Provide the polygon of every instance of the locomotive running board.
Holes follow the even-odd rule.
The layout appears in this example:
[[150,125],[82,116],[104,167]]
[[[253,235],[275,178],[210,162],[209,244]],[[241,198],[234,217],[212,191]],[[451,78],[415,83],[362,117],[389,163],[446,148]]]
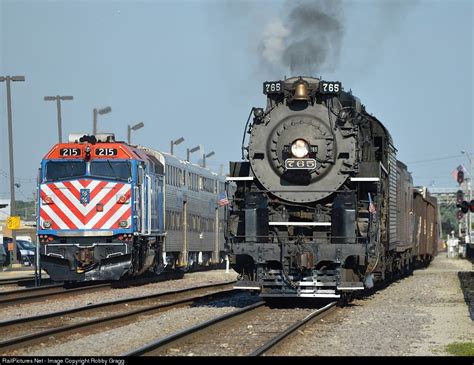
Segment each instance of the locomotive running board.
[[261,287],[257,286],[233,286],[233,289],[240,290],[256,290],[261,291]]
[[233,289],[242,290],[256,290],[261,291],[261,286],[257,284],[254,282],[246,280],[244,282],[244,280],[237,283],[233,286]]
[[331,226],[331,222],[269,222],[268,224],[271,226],[279,226],[283,225],[294,226]]

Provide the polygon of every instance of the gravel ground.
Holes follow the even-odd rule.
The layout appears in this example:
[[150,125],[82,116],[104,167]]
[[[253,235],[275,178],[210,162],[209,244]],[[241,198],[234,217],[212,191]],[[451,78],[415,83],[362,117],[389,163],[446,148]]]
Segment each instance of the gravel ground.
[[448,259],[441,253],[434,260],[428,268],[415,271],[414,275],[401,280],[367,298],[353,301],[350,306],[308,326],[299,332],[299,335],[289,339],[273,355],[312,356],[387,356],[450,355],[443,350],[447,344],[454,342],[474,342],[474,322],[470,320],[468,310],[461,291],[457,271],[472,271],[472,265],[466,260]]
[[74,296],[70,298],[62,299],[46,298],[41,302],[20,304],[14,307],[0,308],[0,320],[5,321],[19,318],[26,317],[73,308],[109,301],[143,295],[152,294],[179,289],[197,286],[201,286],[212,283],[232,281],[236,279],[237,275],[236,271],[230,270],[228,274],[223,270],[212,270],[185,274],[182,279],[165,281],[127,288],[108,289],[101,292],[88,293],[83,295]]

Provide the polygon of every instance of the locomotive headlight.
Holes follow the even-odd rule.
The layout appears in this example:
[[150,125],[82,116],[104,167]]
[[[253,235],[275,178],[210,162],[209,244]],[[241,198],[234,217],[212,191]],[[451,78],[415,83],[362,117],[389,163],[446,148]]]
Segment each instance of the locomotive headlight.
[[307,142],[302,139],[298,139],[292,143],[291,148],[291,152],[294,157],[298,158],[302,158],[308,155],[309,151],[309,146]]

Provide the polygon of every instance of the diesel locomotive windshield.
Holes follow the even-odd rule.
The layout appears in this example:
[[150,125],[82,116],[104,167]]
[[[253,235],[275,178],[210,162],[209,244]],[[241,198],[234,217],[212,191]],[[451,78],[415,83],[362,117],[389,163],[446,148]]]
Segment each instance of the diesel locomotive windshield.
[[103,160],[99,161],[94,161],[90,162],[90,171],[87,175],[87,166],[88,162],[82,161],[49,161],[46,165],[46,181],[63,180],[74,178],[87,176],[125,181],[128,181],[131,177],[131,167],[129,161],[116,161]]
[[61,161],[49,161],[46,165],[46,181],[62,180],[67,179],[84,176],[86,173],[86,163],[83,161],[69,161],[65,162]]
[[99,161],[94,161],[90,162],[90,175],[95,177],[110,178],[118,180],[123,180],[127,181],[131,176],[131,172],[130,163],[127,161],[118,161],[103,160]]

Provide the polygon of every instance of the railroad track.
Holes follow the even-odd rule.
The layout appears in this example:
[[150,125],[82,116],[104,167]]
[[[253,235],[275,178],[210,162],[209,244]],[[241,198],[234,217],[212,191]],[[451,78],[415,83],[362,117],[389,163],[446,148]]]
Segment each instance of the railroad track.
[[262,301],[221,316],[158,340],[143,347],[121,355],[122,356],[149,356],[176,355],[179,350],[179,355],[224,355],[237,355],[260,356],[268,353],[284,340],[295,333],[298,329],[312,321],[322,318],[336,309],[337,302],[332,302],[317,310],[301,310],[289,324],[285,319],[295,309],[283,311],[269,308],[264,306],[265,302]]
[[180,279],[184,276],[182,273],[169,272],[160,276],[131,278],[118,281],[97,283],[91,282],[83,282],[68,284],[60,283],[43,286],[0,292],[0,309],[9,306],[40,301],[45,298],[81,295],[87,292],[94,292],[100,290],[116,288],[125,288],[135,286],[140,286],[163,281]]
[[239,291],[232,289],[234,282],[226,282],[177,290],[101,303],[37,316],[0,322],[0,330],[2,337],[0,344],[0,354],[9,355],[18,350],[18,354],[25,354],[24,349],[41,343],[42,345],[57,341],[66,341],[69,336],[77,334],[88,334],[103,332],[104,327],[110,328],[123,326],[136,321],[140,315],[147,315],[164,311],[182,306],[192,305],[198,301],[209,300],[230,295]]

